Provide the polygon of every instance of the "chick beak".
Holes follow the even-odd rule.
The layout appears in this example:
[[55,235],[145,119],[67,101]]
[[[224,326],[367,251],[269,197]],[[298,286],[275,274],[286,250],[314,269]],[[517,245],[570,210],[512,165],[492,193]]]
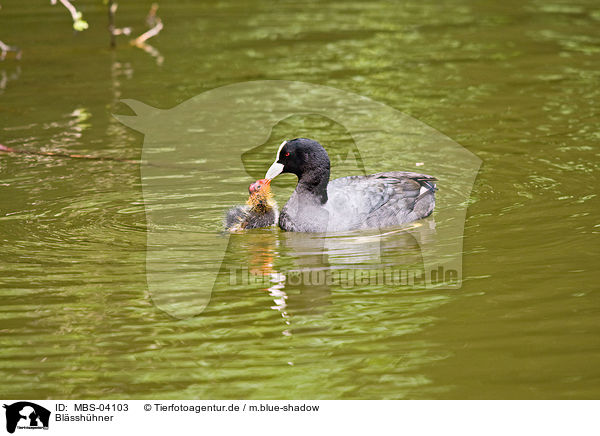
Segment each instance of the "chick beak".
[[248,189],[250,195],[254,195],[264,187],[269,187],[271,182],[271,180],[263,179],[259,180],[258,180],[250,185]]

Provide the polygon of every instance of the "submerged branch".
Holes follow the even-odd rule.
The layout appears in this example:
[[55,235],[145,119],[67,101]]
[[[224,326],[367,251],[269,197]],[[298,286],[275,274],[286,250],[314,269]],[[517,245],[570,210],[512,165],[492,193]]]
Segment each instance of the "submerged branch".
[[122,158],[89,155],[65,153],[66,152],[49,152],[37,151],[18,149],[14,149],[0,144],[0,153],[21,154],[40,156],[45,156],[61,158],[83,159],[101,161],[113,161],[134,164],[140,164],[139,160],[126,159]]

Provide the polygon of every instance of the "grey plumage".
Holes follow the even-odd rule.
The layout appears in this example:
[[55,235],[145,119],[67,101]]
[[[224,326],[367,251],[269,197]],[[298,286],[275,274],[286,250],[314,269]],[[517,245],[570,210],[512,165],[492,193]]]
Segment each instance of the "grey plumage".
[[386,172],[363,176],[353,176],[336,179],[330,182],[327,187],[328,202],[320,204],[305,194],[295,191],[282,210],[279,223],[282,229],[289,231],[314,232],[339,231],[395,226],[411,222],[429,216],[433,211],[435,204],[435,178],[428,175],[409,172]]
[[277,162],[284,165],[283,172],[293,172],[299,179],[296,189],[282,210],[279,219],[279,225],[283,230],[302,232],[330,232],[396,226],[427,217],[434,211],[435,203],[436,179],[430,175],[403,171],[384,172],[363,176],[353,176],[341,178],[329,182],[329,159],[324,149],[315,141],[301,138],[290,141],[281,148]]

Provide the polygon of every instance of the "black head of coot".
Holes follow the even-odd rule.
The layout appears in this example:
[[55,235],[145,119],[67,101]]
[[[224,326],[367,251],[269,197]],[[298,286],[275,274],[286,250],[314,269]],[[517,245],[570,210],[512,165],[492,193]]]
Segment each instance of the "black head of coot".
[[330,168],[330,162],[329,157],[325,149],[316,141],[306,138],[296,138],[285,143],[279,151],[276,162],[283,165],[283,169],[282,173],[291,173],[297,175],[299,179],[302,179],[303,175],[314,172],[326,174],[328,179]]

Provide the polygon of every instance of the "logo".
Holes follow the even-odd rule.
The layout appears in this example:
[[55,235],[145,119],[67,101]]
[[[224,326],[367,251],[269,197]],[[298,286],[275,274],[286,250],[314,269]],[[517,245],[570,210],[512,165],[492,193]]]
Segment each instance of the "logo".
[[16,429],[48,429],[51,412],[43,407],[31,402],[21,401],[12,404],[3,406],[6,410],[6,428],[9,433],[14,433]]
[[[482,160],[433,128],[389,106],[364,96],[325,86],[300,82],[266,80],[233,84],[207,91],[170,109],[158,109],[134,100],[122,100],[136,115],[114,115],[123,124],[144,134],[140,171],[147,225],[146,280],[153,303],[171,316],[181,319],[201,314],[210,301],[213,288],[228,282],[226,271],[242,272],[249,259],[256,259],[256,253],[249,249],[247,257],[240,254],[239,239],[222,233],[221,218],[234,201],[226,195],[213,195],[210,188],[221,182],[233,190],[245,191],[250,181],[263,178],[282,141],[302,136],[317,140],[326,148],[337,177],[401,170],[429,174],[439,179],[435,210],[431,217],[395,230],[393,234],[387,229],[345,235],[332,232],[321,234],[273,234],[272,244],[267,238],[260,240],[269,246],[260,252],[279,253],[281,248],[295,260],[290,271],[302,270],[306,261],[318,262],[320,271],[351,273],[352,286],[365,286],[362,277],[355,281],[356,266],[368,266],[373,275],[390,268],[401,278],[406,265],[422,265],[413,281],[424,287],[458,289],[462,284],[462,249],[464,225],[471,191]],[[258,268],[250,266],[249,270],[268,279],[277,277],[278,287],[314,285],[314,281],[295,284],[278,280],[286,275],[272,259],[264,259]],[[321,253],[320,260],[306,257],[305,253]],[[257,156],[264,156],[264,164],[259,167],[254,163]],[[210,197],[211,209],[198,201]],[[398,253],[411,253],[411,259]],[[326,130],[310,126],[329,126]],[[302,118],[306,123],[292,124]],[[394,163],[385,168],[382,162]],[[304,129],[298,133],[293,126]]]

